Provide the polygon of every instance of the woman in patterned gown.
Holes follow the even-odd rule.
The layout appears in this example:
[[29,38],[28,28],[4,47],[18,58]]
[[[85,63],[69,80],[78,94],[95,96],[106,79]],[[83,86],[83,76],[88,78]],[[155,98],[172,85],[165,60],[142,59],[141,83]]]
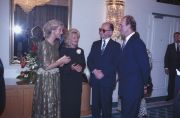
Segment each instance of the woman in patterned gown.
[[38,47],[38,64],[39,68],[37,72],[38,76],[37,80],[35,84],[33,100],[32,117],[33,118],[59,118],[61,117],[60,108],[60,76],[58,67],[68,63],[71,61],[70,57],[66,56],[65,55],[60,58],[59,57],[59,50],[58,52],[59,45],[58,41],[55,39],[59,38],[62,33],[63,25],[63,23],[59,21],[54,19],[49,21],[45,24],[43,28],[45,40],[40,43]]
[[82,87],[83,73],[85,66],[85,60],[84,53],[83,49],[79,48],[78,45],[80,34],[78,30],[76,29],[70,29],[65,36],[64,44],[65,43],[64,47],[61,48],[60,52],[60,56],[67,55],[71,58],[71,61],[67,64],[60,68],[61,84],[61,103],[62,101],[61,108],[62,118],[80,118],[81,100]]

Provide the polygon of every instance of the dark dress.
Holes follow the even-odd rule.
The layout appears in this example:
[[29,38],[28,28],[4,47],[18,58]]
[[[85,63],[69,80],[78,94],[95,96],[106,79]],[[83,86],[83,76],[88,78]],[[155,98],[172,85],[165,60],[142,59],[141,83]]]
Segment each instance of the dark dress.
[[4,69],[1,59],[0,60],[0,116],[3,112],[5,107],[5,88],[4,75]]
[[[67,64],[60,68],[61,84],[61,112],[62,118],[80,118],[81,97],[82,89],[82,81],[83,77],[82,75],[86,64],[85,63],[84,51],[80,48],[68,48],[62,47],[60,51],[60,57],[64,55],[70,56],[71,58],[71,62]],[[71,69],[71,65],[75,63],[75,64],[79,64],[81,65],[83,69],[82,72],[77,72]]]

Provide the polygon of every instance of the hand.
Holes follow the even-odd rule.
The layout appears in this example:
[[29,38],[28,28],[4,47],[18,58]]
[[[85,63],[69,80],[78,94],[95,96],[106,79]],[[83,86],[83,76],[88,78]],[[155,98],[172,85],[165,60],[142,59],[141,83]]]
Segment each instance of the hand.
[[168,68],[165,68],[165,72],[168,76],[169,72]]
[[82,66],[78,64],[72,64],[71,67],[71,69],[77,71],[78,72],[82,72]]
[[144,95],[148,94],[147,93],[147,86],[144,86]]
[[93,72],[97,80],[98,79],[102,79],[104,76],[104,75],[102,71],[102,70],[93,69],[95,70]]
[[60,58],[55,62],[58,62],[60,66],[64,66],[62,65],[69,63],[71,60],[72,59],[68,56],[64,55],[64,56]]

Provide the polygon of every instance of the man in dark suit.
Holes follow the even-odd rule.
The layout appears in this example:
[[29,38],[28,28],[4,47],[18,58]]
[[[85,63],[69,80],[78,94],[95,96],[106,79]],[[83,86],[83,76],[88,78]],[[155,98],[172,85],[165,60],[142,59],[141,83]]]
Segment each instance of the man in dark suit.
[[120,50],[120,44],[112,40],[111,37],[113,33],[114,28],[113,24],[109,23],[110,22],[104,22],[99,30],[99,32],[101,39],[102,40],[95,41],[92,46],[90,53],[87,59],[87,64],[91,73],[90,78],[90,84],[92,88],[92,117],[95,118],[101,118],[101,111],[102,113],[102,118],[111,118],[112,106],[112,95],[116,82],[116,73],[117,67],[119,60],[119,56],[118,54]]
[[168,45],[167,48],[165,55],[164,62],[165,73],[169,75],[168,90],[168,95],[166,99],[167,101],[173,99],[174,97],[175,80],[176,74],[176,69],[180,68],[180,49],[178,48],[180,48],[179,44],[180,46],[180,41],[177,39],[180,37],[180,33],[179,32],[175,32],[174,35],[174,43]]
[[5,107],[5,89],[4,76],[4,69],[1,59],[0,60],[0,117],[3,112]]
[[123,42],[121,51],[119,53],[120,57],[120,61],[118,70],[119,78],[119,89],[118,93],[122,100],[122,118],[137,118],[138,116],[139,109],[141,100],[144,94],[144,91],[146,94],[147,90],[147,85],[149,77],[150,71],[148,56],[145,45],[136,32],[136,22],[135,20],[132,16],[128,15],[124,17],[123,17],[122,21],[120,25],[120,31],[121,33],[125,38]]

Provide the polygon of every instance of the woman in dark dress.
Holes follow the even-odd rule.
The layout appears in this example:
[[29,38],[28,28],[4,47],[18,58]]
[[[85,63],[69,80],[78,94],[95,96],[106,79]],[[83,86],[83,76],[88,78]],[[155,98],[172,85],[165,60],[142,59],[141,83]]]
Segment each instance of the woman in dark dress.
[[4,75],[4,69],[1,59],[0,60],[0,117],[3,112],[5,107],[5,88]]
[[62,118],[80,118],[81,99],[82,87],[82,80],[83,76],[82,75],[85,68],[85,60],[84,53],[83,49],[79,48],[78,45],[80,34],[78,30],[76,29],[70,29],[65,36],[64,44],[65,43],[64,47],[61,48],[60,53],[60,57],[64,55],[69,56],[71,59],[71,61],[67,64],[60,68],[61,84],[61,104],[62,102],[61,110]]

